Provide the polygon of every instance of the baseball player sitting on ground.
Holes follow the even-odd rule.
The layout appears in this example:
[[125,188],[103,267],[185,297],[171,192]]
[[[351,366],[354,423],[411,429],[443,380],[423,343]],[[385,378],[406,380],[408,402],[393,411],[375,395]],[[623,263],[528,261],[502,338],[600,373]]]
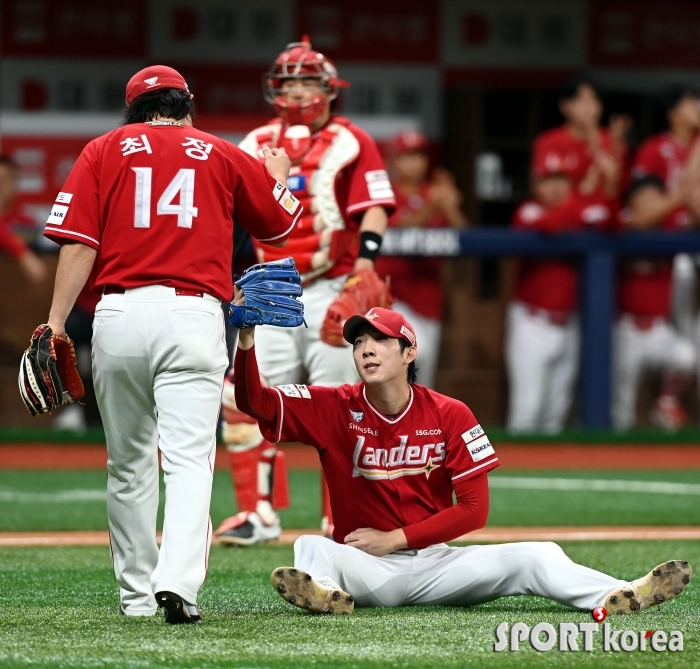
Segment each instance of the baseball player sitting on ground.
[[[679,397],[689,384],[695,367],[696,353],[691,340],[681,335],[670,323],[672,284],[672,262],[668,259],[636,259],[623,262],[620,267],[619,298],[620,317],[615,327],[615,363],[613,417],[616,428],[625,429],[634,426],[636,397],[641,375],[646,368],[662,369],[662,386],[650,417],[657,425],[671,429],[681,427],[688,419]],[[695,140],[700,126],[697,94],[689,89],[679,87],[666,91],[664,105],[670,129],[650,138],[641,145],[634,160],[628,210],[624,210],[621,223],[637,229],[659,228],[665,230],[686,229],[700,219],[698,192],[700,185],[700,144]]]
[[[370,136],[347,119],[331,113],[331,103],[348,83],[340,78],[331,60],[313,49],[307,37],[300,42],[289,44],[274,62],[265,78],[264,94],[280,117],[248,134],[239,147],[261,160],[261,146],[284,147],[292,163],[288,185],[305,209],[284,252],[264,243],[255,243],[258,263],[292,256],[304,281],[303,301],[308,328],[289,329],[266,327],[259,331],[260,370],[267,384],[274,385],[308,380],[315,385],[336,386],[357,380],[355,369],[347,355],[339,321],[374,306],[388,306],[382,295],[386,288],[373,269],[387,223],[387,215],[393,212],[395,200],[378,148]],[[283,454],[264,438],[255,422],[235,408],[233,377],[228,375],[223,397],[223,437],[229,451],[239,513],[223,521],[214,533],[222,544],[243,546],[276,539],[282,531],[277,511],[289,505]],[[325,485],[323,487],[322,528],[333,524]],[[368,304],[341,317],[358,293],[368,296]]]
[[[573,259],[547,259],[524,259],[518,262],[515,299],[508,307],[506,330],[506,360],[508,369],[510,394],[507,428],[514,432],[542,431],[555,432],[562,430],[572,403],[579,364],[580,334],[578,315],[578,265]],[[574,189],[569,174],[544,162],[534,165],[531,180],[532,199],[519,206],[512,219],[515,229],[530,229],[546,234],[554,234],[586,228],[601,228],[611,221],[611,206],[595,187],[588,195]]]
[[262,387],[255,354],[254,328],[241,329],[235,361],[236,399],[239,409],[256,418],[267,440],[299,441],[316,447],[329,485],[335,522],[333,539],[304,535],[295,542],[295,566],[275,568],[271,577],[275,589],[287,602],[313,612],[350,613],[357,606],[440,605],[471,605],[505,596],[524,594],[543,596],[579,609],[591,610],[602,604],[612,613],[630,613],[673,598],[682,592],[692,573],[688,562],[674,560],[663,564],[631,584],[572,562],[555,543],[535,542],[453,548],[443,543],[485,526],[488,513],[488,472],[499,465],[495,450],[470,410],[462,403],[414,383],[418,342],[410,323],[398,312],[377,308],[347,320],[343,330],[361,382],[336,388],[295,385]]

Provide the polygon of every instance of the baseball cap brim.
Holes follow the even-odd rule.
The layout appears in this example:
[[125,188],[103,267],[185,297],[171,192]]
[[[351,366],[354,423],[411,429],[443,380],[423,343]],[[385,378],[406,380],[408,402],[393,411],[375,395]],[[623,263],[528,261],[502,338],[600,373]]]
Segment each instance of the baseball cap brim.
[[407,337],[398,335],[395,331],[390,328],[385,326],[379,322],[370,319],[362,315],[354,315],[347,320],[343,328],[343,336],[346,341],[352,345],[354,342],[360,329],[365,325],[369,325],[389,337],[405,339],[409,344],[414,345]]

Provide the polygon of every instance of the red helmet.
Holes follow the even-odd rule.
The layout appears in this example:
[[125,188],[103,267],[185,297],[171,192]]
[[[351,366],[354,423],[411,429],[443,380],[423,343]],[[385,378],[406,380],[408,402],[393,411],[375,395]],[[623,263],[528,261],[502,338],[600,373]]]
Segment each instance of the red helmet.
[[[277,113],[290,125],[309,125],[322,116],[328,103],[337,97],[340,87],[347,87],[350,83],[338,78],[337,69],[331,60],[322,54],[312,49],[308,36],[303,36],[302,41],[288,44],[286,48],[277,58],[264,78],[264,94],[267,101],[274,106]],[[311,101],[303,103],[291,103],[286,101],[281,93],[282,81],[297,78],[317,78],[322,82],[324,91],[316,96]]]

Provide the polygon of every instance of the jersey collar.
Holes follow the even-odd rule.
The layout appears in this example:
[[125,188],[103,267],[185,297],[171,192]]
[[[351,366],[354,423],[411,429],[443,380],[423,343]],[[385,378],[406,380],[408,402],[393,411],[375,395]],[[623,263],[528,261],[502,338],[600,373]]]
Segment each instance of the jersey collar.
[[395,419],[389,419],[380,412],[376,410],[366,396],[366,387],[363,383],[362,391],[363,397],[366,403],[371,410],[384,421],[390,424],[394,424],[400,421],[407,413],[410,409],[414,398],[413,386],[409,385],[410,397],[405,409]]

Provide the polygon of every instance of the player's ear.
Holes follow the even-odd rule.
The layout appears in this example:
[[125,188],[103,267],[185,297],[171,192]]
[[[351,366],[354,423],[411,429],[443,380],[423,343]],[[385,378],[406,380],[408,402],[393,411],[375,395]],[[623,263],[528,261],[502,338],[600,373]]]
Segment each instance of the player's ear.
[[409,364],[415,360],[417,356],[417,349],[415,346],[411,346],[406,348],[404,352],[405,359],[407,364]]

